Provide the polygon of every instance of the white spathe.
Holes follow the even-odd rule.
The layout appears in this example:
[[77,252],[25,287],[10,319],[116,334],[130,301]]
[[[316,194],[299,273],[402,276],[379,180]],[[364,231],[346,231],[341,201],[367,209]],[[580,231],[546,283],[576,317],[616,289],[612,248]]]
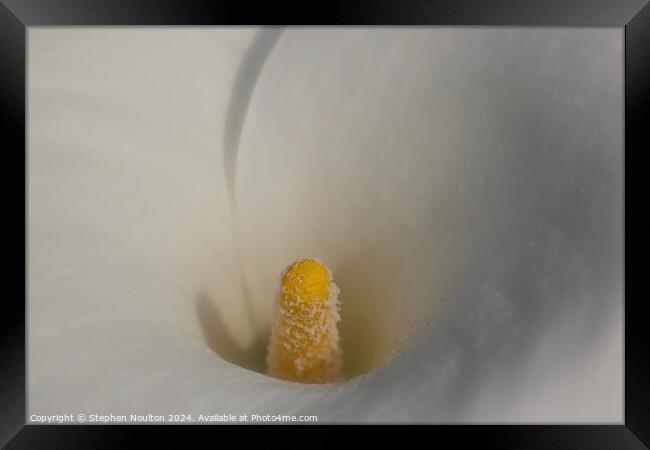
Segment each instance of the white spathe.
[[[236,179],[237,218],[232,217],[223,171],[223,126],[237,69],[257,30],[250,28],[36,28],[28,33],[28,276],[28,414],[200,414],[229,413],[319,414],[321,421],[518,422],[622,422],[623,413],[623,240],[623,33],[615,29],[375,28],[289,28],[283,32],[261,72],[246,115],[238,153]],[[277,381],[223,360],[253,367],[262,352],[278,275],[285,265],[302,256],[320,257],[332,268],[343,303],[342,342],[351,376],[378,365],[404,345],[407,350],[381,368],[336,386],[306,386]]]

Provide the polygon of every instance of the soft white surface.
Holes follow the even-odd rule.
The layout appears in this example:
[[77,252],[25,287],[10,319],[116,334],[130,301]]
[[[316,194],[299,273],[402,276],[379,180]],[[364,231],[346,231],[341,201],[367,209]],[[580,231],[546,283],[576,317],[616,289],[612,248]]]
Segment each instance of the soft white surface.
[[[237,207],[243,265],[253,310],[252,318],[244,303],[222,166],[223,123],[236,70],[256,30],[235,28],[29,29],[29,157],[28,414],[234,413],[319,414],[321,421],[524,422],[621,422],[623,413],[622,262],[623,105],[622,30],[610,29],[485,29],[439,28],[287,29],[279,39],[259,78],[243,128],[237,171]],[[377,371],[336,386],[301,386],[277,381],[227,363],[213,353],[211,340],[229,340],[229,348],[254,348],[268,322],[275,280],[281,268],[298,256],[319,256],[331,267],[342,292],[344,345],[360,367],[375,364],[400,342],[409,341],[409,350]],[[209,324],[222,321],[225,333]]]

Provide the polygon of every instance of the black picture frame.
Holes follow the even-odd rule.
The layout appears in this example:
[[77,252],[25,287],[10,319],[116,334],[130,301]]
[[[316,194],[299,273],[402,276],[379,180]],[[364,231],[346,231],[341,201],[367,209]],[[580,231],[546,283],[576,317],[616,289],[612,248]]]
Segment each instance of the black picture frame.
[[[5,210],[3,223],[8,229],[3,241],[10,244],[9,266],[23,271],[23,277],[5,270],[4,285],[10,287],[2,298],[0,356],[0,444],[12,448],[103,448],[127,445],[140,429],[160,431],[160,426],[26,426],[26,338],[25,331],[27,233],[26,228],[27,196],[19,191],[26,187],[26,27],[45,25],[289,25],[457,25],[615,27],[625,29],[625,369],[625,417],[622,425],[568,425],[440,426],[436,431],[459,442],[471,436],[489,447],[510,448],[606,448],[610,449],[639,448],[650,445],[650,356],[643,293],[633,294],[632,274],[639,270],[627,262],[635,255],[642,255],[645,248],[637,242],[634,247],[628,245],[631,230],[645,226],[643,220],[631,221],[630,198],[642,195],[641,175],[633,172],[644,169],[638,159],[650,149],[650,32],[650,5],[647,0],[446,0],[442,1],[418,0],[331,1],[317,5],[310,2],[291,3],[182,0],[0,0],[0,103],[4,165],[3,188],[12,210]],[[214,427],[179,427],[208,434]]]

